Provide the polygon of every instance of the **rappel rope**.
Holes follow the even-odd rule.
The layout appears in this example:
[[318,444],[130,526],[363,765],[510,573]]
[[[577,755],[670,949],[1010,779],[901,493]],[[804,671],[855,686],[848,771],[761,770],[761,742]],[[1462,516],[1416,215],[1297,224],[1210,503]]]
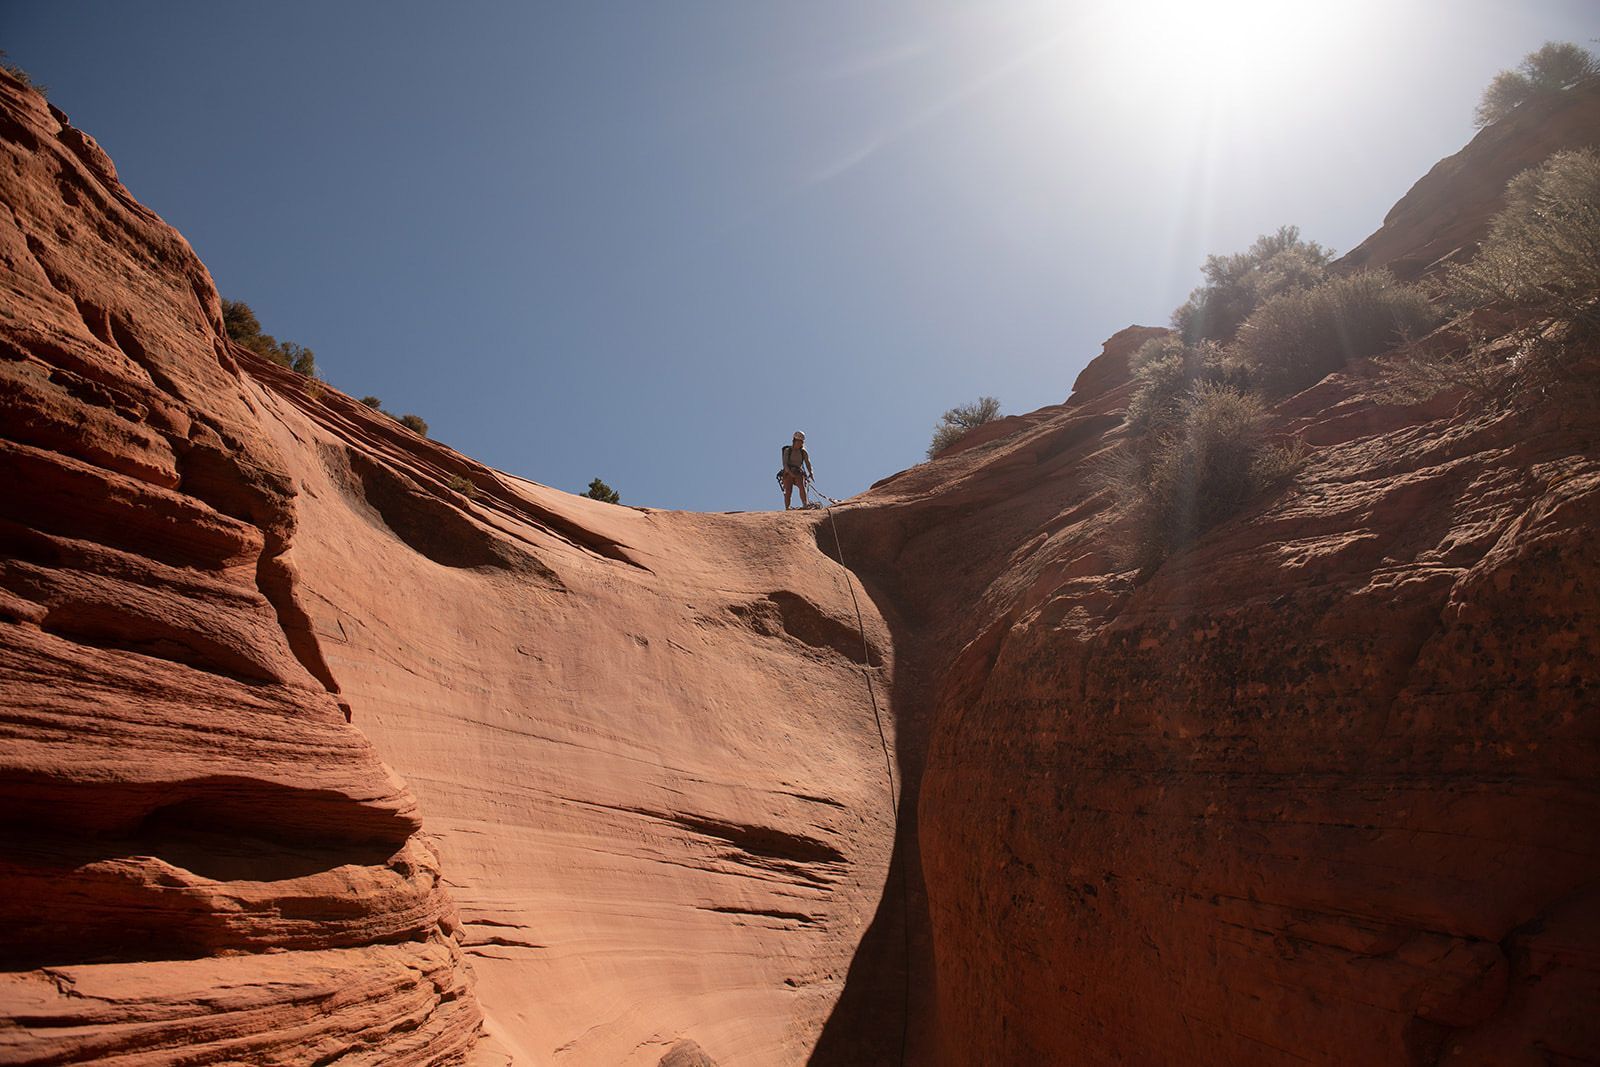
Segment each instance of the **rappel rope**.
[[[850,571],[845,563],[833,509],[840,501],[820,491],[809,475],[805,482],[813,494],[829,502],[826,510],[836,549],[836,560],[843,574],[852,602],[863,644],[863,676],[866,682],[882,751],[884,756],[890,803],[891,824],[894,831],[891,849],[891,866],[899,841],[899,794],[880,710],[876,699],[872,673],[871,652],[865,629],[863,617]],[[904,1067],[908,1040],[911,959],[910,924],[906,869],[909,861],[903,857],[900,872],[900,888],[902,919],[904,981],[900,1051],[899,1063]]]

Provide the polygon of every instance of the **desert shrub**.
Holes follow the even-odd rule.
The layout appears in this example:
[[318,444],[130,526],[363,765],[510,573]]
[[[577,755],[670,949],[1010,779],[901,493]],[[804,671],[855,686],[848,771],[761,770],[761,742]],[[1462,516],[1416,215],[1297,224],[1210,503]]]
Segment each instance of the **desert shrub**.
[[479,500],[483,494],[477,485],[463,475],[458,474],[451,477],[448,483],[450,489],[464,496],[470,500]]
[[1153,437],[1131,443],[1116,454],[1104,474],[1134,533],[1121,553],[1125,564],[1147,570],[1235,513],[1268,488],[1290,475],[1300,462],[1300,452],[1270,443],[1265,405],[1258,395],[1224,384],[1200,382],[1189,392],[1173,425]]
[[262,337],[261,326],[252,308],[244,302],[222,299],[222,307],[225,329],[230,339],[246,347],[251,347],[253,341]]
[[1176,335],[1169,334],[1146,342],[1135,354],[1132,361],[1134,387],[1128,406],[1127,423],[1133,434],[1147,434],[1164,430],[1177,420],[1189,395],[1197,384],[1226,384],[1245,390],[1250,384],[1247,370],[1229,355],[1223,347],[1212,341],[1186,343]]
[[1305,388],[1354,359],[1375,355],[1431,329],[1439,320],[1439,313],[1420,289],[1397,281],[1385,271],[1370,271],[1330,279],[1314,287],[1281,293],[1262,304],[1241,326],[1230,350],[1249,370],[1254,381],[1270,395],[1283,395]]
[[280,342],[272,335],[264,333],[257,317],[249,305],[241,301],[222,300],[225,331],[233,341],[267,359],[308,376],[315,376],[315,362],[313,350],[292,342]]
[[420,416],[413,414],[396,415],[384,409],[381,400],[375,396],[367,396],[360,399],[362,404],[388,417],[405,426],[421,436],[427,437],[429,432],[428,423]]
[[992,396],[982,396],[975,402],[947,410],[936,425],[926,455],[931,459],[939,452],[953,444],[973,428],[996,419],[1000,413],[1000,402]]
[[1600,154],[1588,149],[1559,153],[1508,182],[1505,209],[1492,220],[1489,233],[1472,261],[1447,267],[1444,279],[1446,294],[1458,307],[1513,306],[1525,313],[1516,329],[1493,336],[1469,336],[1461,344],[1402,354],[1390,363],[1390,386],[1404,398],[1419,398],[1458,387],[1483,404],[1497,404],[1525,393],[1540,395],[1556,385],[1571,388],[1589,375],[1600,330]]
[[1592,404],[1600,401],[1600,346],[1593,328],[1570,323],[1537,320],[1507,331],[1470,337],[1453,345],[1402,348],[1387,364],[1383,391],[1399,402],[1410,403],[1425,400],[1446,391],[1460,390],[1479,408],[1497,408],[1527,398],[1546,398],[1559,391],[1570,404]]
[[283,358],[287,360],[286,365],[298,373],[314,378],[316,374],[314,354],[311,350],[292,342],[282,342],[279,347]]
[[7,61],[7,54],[4,50],[0,50],[0,69],[24,86],[42,95],[46,95],[48,91],[47,86],[35,81],[25,69]]
[[590,498],[604,502],[614,504],[620,504],[620,495],[597,476],[589,483],[588,490],[584,495]]
[[1457,346],[1410,346],[1400,349],[1387,363],[1382,391],[1388,398],[1401,403],[1414,403],[1426,400],[1448,390],[1461,390],[1479,407],[1497,407],[1511,395],[1517,369],[1528,367],[1530,353],[1536,348],[1535,338],[1514,333],[1498,337],[1479,336]]
[[1592,321],[1596,313],[1595,300],[1600,291],[1600,154],[1588,149],[1556,153],[1538,167],[1522,172],[1507,184],[1505,208],[1492,220],[1489,233],[1471,262],[1451,266],[1446,273],[1446,285],[1453,299],[1468,307],[1503,302],[1536,307],[1560,318]]
[[1224,256],[1210,255],[1201,269],[1207,283],[1193,291],[1187,301],[1173,312],[1172,323],[1184,340],[1193,343],[1208,339],[1227,340],[1256,307],[1276,294],[1316,284],[1324,278],[1334,253],[1315,242],[1302,241],[1296,226],[1283,226],[1274,234],[1260,235],[1247,251]]
[[1517,106],[1537,96],[1560,92],[1600,76],[1600,63],[1592,53],[1572,43],[1548,42],[1539,49],[1525,56],[1517,69],[1499,71],[1485,90],[1476,109],[1475,122],[1478,126],[1488,125],[1505,117]]

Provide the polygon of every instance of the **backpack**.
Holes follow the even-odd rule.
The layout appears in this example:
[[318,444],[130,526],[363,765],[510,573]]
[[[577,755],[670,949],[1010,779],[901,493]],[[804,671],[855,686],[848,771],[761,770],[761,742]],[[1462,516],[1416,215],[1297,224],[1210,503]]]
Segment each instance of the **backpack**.
[[790,466],[790,459],[792,448],[792,444],[786,444],[781,448],[782,460],[782,465],[777,473],[776,477],[780,485],[784,480],[786,472]]

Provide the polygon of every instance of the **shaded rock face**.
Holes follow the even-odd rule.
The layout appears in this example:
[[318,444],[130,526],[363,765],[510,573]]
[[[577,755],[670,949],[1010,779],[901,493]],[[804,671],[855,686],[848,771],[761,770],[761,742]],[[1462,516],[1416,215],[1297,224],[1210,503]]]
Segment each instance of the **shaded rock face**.
[[[1048,466],[1018,496],[1049,512],[980,597],[983,625],[940,684],[921,800],[921,855],[930,893],[940,1048],[948,1062],[1350,1063],[1519,1062],[1539,1048],[1574,1057],[1594,1052],[1600,1033],[1580,1006],[1599,994],[1594,953],[1597,803],[1593,665],[1600,650],[1600,573],[1588,534],[1600,514],[1600,470],[1593,413],[1474,416],[1447,427],[1394,408],[1380,427],[1320,447],[1293,487],[1166,564],[1143,586],[1107,567],[1102,549],[1118,532],[1079,473],[1105,441],[1097,436]],[[957,495],[974,523],[1001,524],[1022,501],[991,496],[978,468],[947,491],[905,480],[906,501]],[[900,550],[955,555],[969,540],[941,529]],[[1012,441],[992,463],[1050,449],[1050,430]],[[1333,413],[1361,387],[1345,380],[1322,387]]]
[[[898,575],[895,593],[931,620],[962,618],[922,660],[900,655],[901,681],[934,670],[918,835],[933,947],[935,1057],[950,1063],[1585,1063],[1600,1053],[1600,916],[1600,812],[1596,664],[1600,655],[1600,559],[1591,537],[1600,515],[1600,414],[1580,392],[1516,410],[1484,410],[1460,395],[1409,408],[1386,401],[1379,367],[1358,364],[1277,407],[1278,427],[1316,446],[1292,486],[1216,530],[1137,585],[1106,557],[1127,536],[1091,474],[1098,455],[1118,442],[1127,395],[1127,332],[1084,372],[1072,401],[1030,426],[880,484],[851,524],[876,533],[872,572]],[[1485,134],[1423,182],[1346,264],[1426,263],[1483,233],[1498,197],[1468,195],[1600,132],[1600,95],[1570,96]],[[1600,370],[1600,353],[1586,353],[1583,374]]]
[[1534,98],[1516,108],[1509,118],[1484,128],[1459,152],[1435,165],[1388,213],[1381,228],[1340,260],[1344,267],[1384,267],[1403,279],[1412,280],[1441,262],[1466,258],[1486,233],[1488,220],[1504,206],[1505,184],[1518,173],[1536,166],[1557,151],[1576,148],[1600,148],[1600,83]]
[[[226,342],[214,285],[181,238],[132,200],[99,148],[35,96],[0,76],[0,258],[0,478],[0,875],[0,1063],[307,1063],[1513,1063],[1592,1059],[1600,1046],[1595,681],[1600,645],[1600,463],[1592,405],[1492,411],[1384,402],[1374,366],[1355,366],[1278,407],[1279,428],[1317,446],[1296,480],[1136,584],[1112,559],[1126,533],[1091,471],[1120,438],[1132,353],[1159,330],[1134,326],[1112,338],[1063,404],[995,423],[831,514],[689,515],[606,506],[495,472]],[[1483,169],[1592,136],[1599,108],[1574,96],[1580,111],[1518,115],[1424,181],[1346,263],[1413,268],[1477,238],[1495,205]]]

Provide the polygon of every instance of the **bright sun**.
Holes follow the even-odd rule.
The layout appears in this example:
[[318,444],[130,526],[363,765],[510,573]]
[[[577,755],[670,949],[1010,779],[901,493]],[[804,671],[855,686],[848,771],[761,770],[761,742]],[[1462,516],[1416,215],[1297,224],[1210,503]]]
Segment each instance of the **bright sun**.
[[1108,54],[1117,56],[1129,89],[1152,91],[1197,104],[1253,101],[1269,105],[1273,94],[1311,73],[1307,65],[1330,63],[1366,19],[1371,0],[1354,0],[1336,5],[1285,0],[1129,0],[1097,6],[1077,29],[1101,40]]

